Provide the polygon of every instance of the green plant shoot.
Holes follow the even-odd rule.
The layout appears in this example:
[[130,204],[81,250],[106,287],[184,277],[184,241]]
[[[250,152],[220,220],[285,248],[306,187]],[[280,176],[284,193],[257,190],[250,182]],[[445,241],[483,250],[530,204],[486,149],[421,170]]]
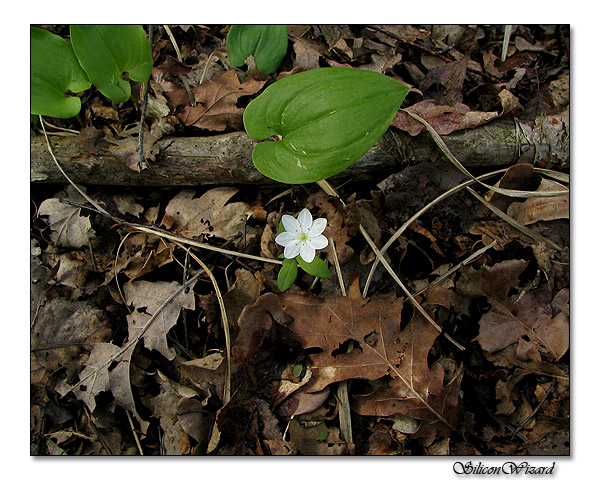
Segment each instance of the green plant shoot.
[[229,32],[226,40],[226,44],[230,61],[233,66],[239,67],[244,65],[247,58],[252,54],[258,71],[264,74],[270,74],[277,70],[286,55],[288,46],[287,25],[232,25]]

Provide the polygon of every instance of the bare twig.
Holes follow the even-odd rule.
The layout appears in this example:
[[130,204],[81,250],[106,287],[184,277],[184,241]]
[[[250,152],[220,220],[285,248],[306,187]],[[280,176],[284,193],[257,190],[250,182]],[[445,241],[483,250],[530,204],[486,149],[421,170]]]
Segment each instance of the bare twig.
[[366,25],[367,28],[378,31],[394,39],[406,44],[410,45],[440,58],[446,62],[451,62],[452,59],[430,48],[407,39],[399,36],[377,25]]
[[[138,169],[141,170],[145,167],[145,159],[143,149],[143,144],[145,124],[145,120],[148,101],[150,78],[144,85],[143,99],[141,107],[141,114],[138,138],[138,144],[137,148],[138,156]],[[149,39],[150,47],[152,50],[153,32],[153,25],[149,25]]]
[[532,412],[513,432],[511,436],[511,442],[514,438],[529,422],[538,412],[547,399],[554,388],[556,384],[556,380],[554,377],[552,384],[548,389],[543,398]]
[[228,250],[181,236],[167,231],[155,226],[150,226],[128,222],[105,211],[100,211],[96,209],[96,205],[90,207],[73,202],[67,199],[60,199],[61,202],[100,213],[113,221],[118,225],[128,227],[138,231],[156,235],[163,238],[173,241],[220,253],[234,257],[239,257],[281,265],[283,263],[281,260],[247,254]]

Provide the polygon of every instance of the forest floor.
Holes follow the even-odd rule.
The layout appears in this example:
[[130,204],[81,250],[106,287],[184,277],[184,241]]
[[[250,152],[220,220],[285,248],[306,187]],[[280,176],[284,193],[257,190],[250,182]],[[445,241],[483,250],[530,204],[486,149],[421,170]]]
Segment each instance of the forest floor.
[[[240,69],[227,64],[226,25],[153,27],[154,64],[146,119],[149,168],[161,161],[158,139],[211,136],[243,131],[242,116],[246,104],[277,79],[309,69],[341,66],[378,71],[412,87],[402,107],[424,118],[442,137],[505,120],[524,127],[536,148],[521,148],[505,167],[480,165],[471,174],[492,174],[481,184],[458,186],[469,180],[439,149],[431,158],[412,159],[396,172],[331,181],[339,199],[316,184],[297,186],[237,182],[191,186],[119,186],[80,182],[80,188],[110,215],[99,214],[72,185],[31,181],[31,454],[40,455],[568,455],[570,450],[569,249],[569,27],[551,25],[505,26],[423,25],[289,25],[289,49],[281,67],[272,75],[260,75],[249,65]],[[85,147],[104,138],[136,177],[135,133],[140,123],[141,100],[115,105],[93,89],[82,95],[82,113],[74,120],[44,119],[51,145],[68,135]],[[334,274],[328,280],[301,273],[293,286],[281,294],[277,282],[281,249],[274,241],[282,214],[296,215],[306,206],[315,217],[326,217],[330,246],[320,252]],[[399,111],[390,128],[417,137],[431,135],[423,125]],[[45,137],[40,123],[32,123],[32,140]],[[69,26],[44,25],[65,38]],[[208,250],[186,243],[185,238],[217,248]],[[134,84],[134,97],[141,99],[142,85]],[[566,195],[539,195],[564,190]]]

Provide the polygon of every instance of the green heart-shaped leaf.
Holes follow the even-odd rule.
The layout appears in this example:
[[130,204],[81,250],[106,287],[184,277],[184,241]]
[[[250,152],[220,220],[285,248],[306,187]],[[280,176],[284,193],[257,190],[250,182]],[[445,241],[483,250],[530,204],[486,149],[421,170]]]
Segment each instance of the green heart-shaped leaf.
[[232,25],[227,37],[226,43],[229,59],[232,65],[238,67],[243,66],[247,58],[252,54],[258,71],[264,74],[269,74],[277,70],[287,52],[288,42],[287,25]]
[[281,292],[287,290],[294,282],[296,280],[298,267],[296,259],[284,259],[283,264],[279,272],[278,277],[278,286]]
[[153,62],[151,48],[143,28],[139,25],[72,25],[70,30],[73,49],[81,65],[94,85],[107,97],[116,103],[120,103],[128,100],[131,94],[131,86],[122,76],[124,72],[128,72],[129,78],[135,81],[146,82],[151,74]]
[[33,26],[30,30],[31,54],[31,100],[30,113],[37,115],[45,115],[58,118],[69,118],[78,114],[81,108],[81,100],[77,97],[66,97],[64,93],[68,90],[75,93],[83,91],[91,87],[91,82],[79,64],[71,46],[65,39],[48,31]]
[[299,255],[296,259],[299,265],[303,270],[311,275],[322,278],[331,278],[331,273],[329,269],[324,261],[318,257],[315,257],[313,261],[310,263],[305,262]]
[[282,136],[281,140],[263,142],[256,145],[253,151],[253,160],[257,169],[267,177],[285,183],[297,184],[313,182],[327,178],[342,171],[367,152],[385,132],[409,90],[406,86],[385,75],[374,72],[344,68],[323,68],[300,73],[281,79],[270,86],[248,105],[244,113],[244,124],[248,135],[260,141],[276,135]]

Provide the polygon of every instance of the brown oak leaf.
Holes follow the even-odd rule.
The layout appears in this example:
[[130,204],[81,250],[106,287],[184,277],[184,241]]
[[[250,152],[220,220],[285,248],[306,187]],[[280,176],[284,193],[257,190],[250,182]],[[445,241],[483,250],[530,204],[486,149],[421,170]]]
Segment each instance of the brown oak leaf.
[[[312,377],[305,389],[307,393],[320,391],[332,383],[350,379],[378,380],[387,375],[392,377],[391,381],[378,383],[370,395],[357,398],[353,403],[353,409],[361,415],[382,415],[387,416],[399,413],[422,420],[422,425],[435,426],[454,424],[459,401],[458,397],[463,370],[458,367],[452,378],[445,382],[444,368],[438,363],[429,368],[428,355],[439,332],[421,316],[416,316],[403,330],[400,324],[401,320],[402,300],[391,296],[361,297],[359,283],[356,279],[350,287],[349,296],[328,295],[323,298],[304,294],[285,293],[280,296],[281,306],[285,314],[293,319],[289,326],[299,339],[304,348],[314,352],[309,355]],[[355,346],[349,353],[347,346],[352,340]],[[424,428],[420,434],[430,433],[429,428]]]
[[219,187],[210,190],[198,198],[194,198],[197,192],[191,190],[183,190],[170,201],[165,210],[165,214],[162,223],[181,235],[191,238],[198,237],[202,235],[210,235],[227,240],[232,240],[244,231],[245,224],[252,211],[246,203],[242,202],[227,203],[239,190],[232,187]]
[[236,106],[237,101],[241,96],[255,94],[262,88],[266,81],[258,81],[249,76],[241,84],[235,71],[231,70],[223,74],[215,74],[208,80],[197,86],[194,95],[196,106],[187,106],[176,116],[187,126],[194,126],[215,131],[222,131],[229,127],[242,130],[242,118],[244,109]]

